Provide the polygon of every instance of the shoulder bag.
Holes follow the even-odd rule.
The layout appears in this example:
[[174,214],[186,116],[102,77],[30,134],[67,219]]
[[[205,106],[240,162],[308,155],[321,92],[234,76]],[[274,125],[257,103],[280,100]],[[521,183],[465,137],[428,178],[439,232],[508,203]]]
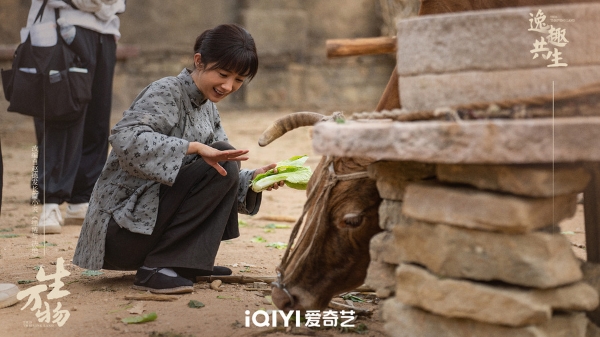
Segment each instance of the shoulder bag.
[[[78,120],[85,111],[87,104],[91,99],[92,75],[87,68],[83,58],[78,55],[65,43],[60,33],[60,27],[56,23],[57,37],[56,45],[47,47],[31,46],[31,34],[16,49],[11,69],[1,71],[2,82],[5,97],[9,102],[8,111],[43,119],[47,121],[68,122]],[[48,0],[44,1],[34,21],[40,20]],[[55,13],[58,21],[60,11],[56,8]]]

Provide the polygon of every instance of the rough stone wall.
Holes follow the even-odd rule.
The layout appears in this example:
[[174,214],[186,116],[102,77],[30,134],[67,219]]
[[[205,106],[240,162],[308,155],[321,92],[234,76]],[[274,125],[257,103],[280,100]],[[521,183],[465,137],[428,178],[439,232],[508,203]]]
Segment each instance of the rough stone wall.
[[[255,79],[219,106],[226,108],[242,108],[272,110],[312,110],[324,112],[339,110],[350,112],[374,109],[395,64],[394,55],[361,56],[330,60],[326,58],[325,40],[336,38],[377,37],[384,29],[386,12],[385,0],[234,0],[210,1],[178,0],[129,0],[127,10],[121,17],[122,44],[133,44],[140,48],[140,56],[118,63],[115,76],[114,109],[125,110],[144,86],[159,78],[178,74],[184,66],[191,66],[193,42],[201,32],[220,23],[235,22],[245,26],[255,39],[260,58],[260,69]],[[18,0],[3,0],[0,15],[0,44],[19,44],[19,28],[25,24],[30,2]],[[0,68],[10,67],[10,62],[0,61]],[[1,97],[0,107],[7,105]]]

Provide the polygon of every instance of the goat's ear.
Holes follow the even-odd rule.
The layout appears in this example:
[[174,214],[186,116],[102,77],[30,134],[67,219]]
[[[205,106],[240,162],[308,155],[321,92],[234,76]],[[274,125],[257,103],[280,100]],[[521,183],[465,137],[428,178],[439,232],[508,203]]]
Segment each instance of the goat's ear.
[[339,225],[340,228],[355,228],[359,226],[360,226],[363,221],[363,217],[362,213],[347,213],[349,214],[345,214],[340,224]]

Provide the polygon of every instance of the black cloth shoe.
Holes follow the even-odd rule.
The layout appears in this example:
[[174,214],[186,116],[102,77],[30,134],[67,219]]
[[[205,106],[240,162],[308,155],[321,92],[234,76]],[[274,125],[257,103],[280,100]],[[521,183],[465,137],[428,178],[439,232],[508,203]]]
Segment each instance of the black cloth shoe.
[[178,274],[185,278],[194,282],[196,282],[196,277],[201,276],[227,276],[232,274],[232,270],[226,267],[220,266],[213,266],[213,271],[208,270],[187,268],[173,268]]
[[176,294],[193,292],[193,282],[186,278],[180,276],[172,277],[158,272],[163,268],[144,269],[140,268],[137,271],[132,289],[148,291],[159,294]]

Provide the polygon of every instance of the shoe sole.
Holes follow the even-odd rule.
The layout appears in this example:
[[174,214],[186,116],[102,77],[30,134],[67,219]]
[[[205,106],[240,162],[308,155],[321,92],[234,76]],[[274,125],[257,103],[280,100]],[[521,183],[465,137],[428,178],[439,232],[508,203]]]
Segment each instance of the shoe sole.
[[135,285],[133,285],[132,288],[138,290],[146,291],[150,291],[151,293],[162,294],[177,294],[188,293],[193,292],[193,286],[183,286],[174,288],[162,289],[156,289],[143,286]]
[[5,298],[1,300],[0,301],[0,308],[3,308],[11,306],[17,303],[18,303],[17,295],[19,291],[19,289],[15,286],[10,286],[9,288],[5,289],[4,288],[0,294],[1,294],[5,296],[7,295],[9,296]]
[[7,298],[7,299],[0,301],[0,308],[3,308],[11,306],[19,302],[18,301],[15,294],[15,296]]
[[37,234],[60,234],[61,232],[61,226],[59,225],[50,225],[46,226],[38,226],[37,229]]

